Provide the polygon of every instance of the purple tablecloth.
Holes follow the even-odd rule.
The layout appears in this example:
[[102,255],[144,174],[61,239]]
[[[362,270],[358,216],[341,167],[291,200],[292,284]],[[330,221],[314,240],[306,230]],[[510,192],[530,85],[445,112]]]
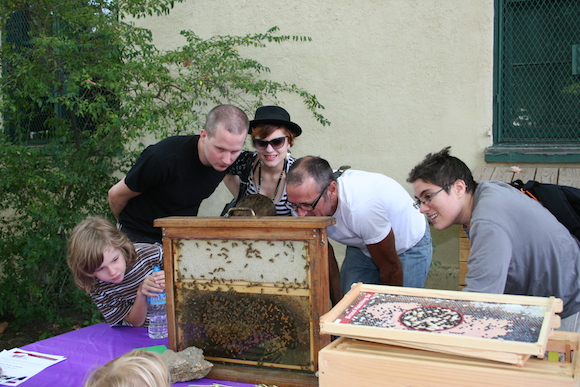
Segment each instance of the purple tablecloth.
[[[44,370],[21,385],[27,387],[31,386],[38,387],[46,386],[51,387],[64,386],[71,387],[82,386],[87,377],[94,369],[119,356],[134,349],[159,345],[167,345],[167,339],[152,339],[148,337],[146,328],[120,327],[111,327],[106,323],[101,323],[47,339],[22,347],[22,349],[56,355],[63,355],[67,359]],[[254,384],[241,383],[209,379],[201,379],[192,381],[176,383],[172,386],[185,387],[191,384],[208,385],[215,383],[237,387],[250,387]]]

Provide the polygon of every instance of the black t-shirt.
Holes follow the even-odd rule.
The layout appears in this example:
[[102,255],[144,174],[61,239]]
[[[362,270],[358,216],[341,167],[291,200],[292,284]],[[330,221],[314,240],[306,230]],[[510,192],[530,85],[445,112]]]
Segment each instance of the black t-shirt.
[[130,190],[142,193],[131,199],[121,213],[119,219],[123,229],[131,233],[155,239],[161,241],[162,237],[161,230],[153,226],[153,221],[158,218],[170,216],[196,216],[201,202],[212,194],[223,178],[225,173],[203,165],[199,159],[197,147],[199,135],[193,136],[175,136],[167,138],[146,148],[142,153],[135,164],[127,174],[125,181]]

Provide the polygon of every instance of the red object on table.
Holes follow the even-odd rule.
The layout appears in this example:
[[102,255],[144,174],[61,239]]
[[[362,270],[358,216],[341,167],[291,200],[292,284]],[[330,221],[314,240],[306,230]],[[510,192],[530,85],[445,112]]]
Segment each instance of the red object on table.
[[[21,349],[55,355],[65,356],[66,360],[49,367],[20,385],[26,387],[52,387],[59,386],[82,387],[91,372],[109,361],[134,349],[160,345],[167,345],[167,338],[161,339],[149,339],[146,328],[128,327],[111,327],[106,323],[101,323],[70,332],[21,347]],[[250,387],[255,384],[242,383],[210,379],[199,379],[186,382],[174,383],[173,387],[186,387],[191,384],[206,385],[210,386],[214,383],[235,387]]]

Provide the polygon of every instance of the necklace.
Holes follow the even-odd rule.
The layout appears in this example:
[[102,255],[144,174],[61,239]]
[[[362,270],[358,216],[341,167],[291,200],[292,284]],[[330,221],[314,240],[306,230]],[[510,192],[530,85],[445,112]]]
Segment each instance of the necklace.
[[[284,164],[279,177],[275,190],[273,195],[272,200],[274,202],[281,183],[283,175],[286,169],[287,164],[287,160],[285,158],[284,163]],[[257,167],[258,165],[258,183],[257,192],[260,193],[261,183],[262,185],[261,164],[261,160],[258,160]]]

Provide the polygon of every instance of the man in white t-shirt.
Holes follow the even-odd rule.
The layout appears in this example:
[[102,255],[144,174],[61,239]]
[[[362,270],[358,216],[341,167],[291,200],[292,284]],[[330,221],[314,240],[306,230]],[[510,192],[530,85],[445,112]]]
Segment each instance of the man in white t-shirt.
[[[327,229],[329,237],[347,246],[345,259],[340,270],[340,283],[343,292],[347,292],[353,283],[361,282],[365,283],[414,287],[423,287],[429,270],[432,254],[432,245],[428,223],[425,218],[413,205],[413,199],[401,185],[391,178],[381,174],[348,169],[338,179],[327,161],[319,157],[308,156],[297,160],[289,171],[287,179],[287,192],[289,201],[299,216],[333,216],[337,223]],[[338,267],[335,263],[336,270],[330,266],[330,276],[337,275]]]

